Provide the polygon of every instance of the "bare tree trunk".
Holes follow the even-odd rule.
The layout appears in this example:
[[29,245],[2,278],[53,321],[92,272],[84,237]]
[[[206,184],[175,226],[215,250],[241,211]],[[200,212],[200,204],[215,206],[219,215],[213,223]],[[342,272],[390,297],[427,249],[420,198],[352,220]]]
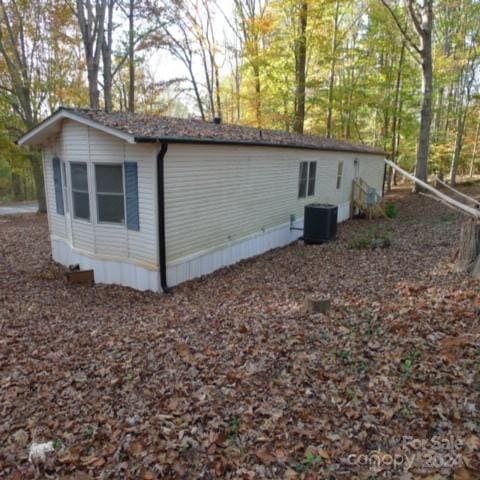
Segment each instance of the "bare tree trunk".
[[115,0],[108,0],[107,9],[108,12],[107,17],[107,26],[103,40],[102,48],[103,66],[104,94],[105,111],[110,112],[112,111],[113,104],[112,97],[112,85],[113,81],[112,68],[112,53],[113,31],[113,13]]
[[128,102],[128,109],[131,113],[135,111],[135,68],[134,45],[134,16],[135,0],[130,0],[129,5],[129,13],[128,17],[129,23],[129,42],[128,51],[129,73],[129,79]]
[[85,53],[87,69],[87,76],[89,88],[89,93],[90,107],[94,109],[98,109],[100,105],[100,95],[98,85],[98,79],[100,64],[100,58],[104,41],[104,23],[106,8],[106,0],[95,0],[95,13],[91,1],[92,0],[76,0],[76,13],[83,41]]
[[262,100],[261,95],[262,93],[260,71],[260,44],[261,34],[258,27],[258,21],[264,17],[268,0],[250,0],[246,1],[242,0],[234,0],[236,11],[240,19],[240,27],[243,38],[242,39],[245,50],[249,59],[249,64],[253,71],[255,95],[254,102],[254,107],[257,127],[262,127]]
[[450,173],[450,184],[454,187],[456,184],[456,180],[458,168],[461,152],[463,145],[464,134],[466,118],[466,112],[460,111],[457,121],[455,143],[454,153],[453,155]]
[[262,128],[262,108],[261,89],[260,68],[257,63],[258,59],[252,67],[253,68],[255,85],[255,108],[257,128]]
[[241,116],[241,104],[240,100],[241,84],[241,77],[238,52],[236,49],[235,54],[235,82],[236,104],[236,113],[237,119],[236,117],[237,122],[240,120]]
[[475,168],[475,164],[477,153],[479,139],[480,133],[480,119],[477,124],[475,138],[474,144],[471,161],[470,164],[470,169],[469,174],[470,178],[472,178],[474,174]]
[[299,21],[300,31],[295,50],[296,64],[296,79],[295,102],[295,115],[293,128],[294,132],[303,133],[304,129],[305,111],[305,100],[306,78],[306,68],[307,46],[306,33],[308,14],[308,1],[303,1],[300,8]]
[[197,103],[201,116],[202,120],[205,121],[206,119],[204,108],[197,82],[194,74],[192,65],[189,65],[188,70],[189,68],[189,72]]
[[[402,42],[398,66],[395,88],[394,109],[392,131],[392,141],[391,145],[392,157],[392,162],[397,163],[398,149],[399,125],[400,121],[399,117],[400,115],[401,93],[402,77],[405,52],[405,42]],[[387,178],[387,190],[391,192],[392,184],[393,173],[391,168],[389,168]]]
[[41,214],[46,212],[46,201],[44,187],[44,181],[42,159],[41,153],[37,149],[31,148],[29,156],[30,163],[32,167],[38,205],[38,210]]
[[335,7],[334,23],[334,27],[331,45],[331,51],[330,72],[329,76],[328,99],[327,121],[326,134],[327,138],[331,138],[332,134],[332,127],[333,105],[334,87],[335,79],[336,57],[337,42],[338,30],[339,8],[339,0],[336,0]]
[[[433,0],[426,0],[420,5],[414,0],[405,0],[410,19],[417,34],[419,41],[419,45],[414,41],[405,27],[403,26],[389,0],[381,0],[382,4],[386,7],[392,16],[404,39],[411,48],[414,54],[421,65],[422,71],[422,102],[420,118],[420,130],[417,151],[417,159],[415,171],[417,177],[422,181],[426,182],[428,177],[428,163],[432,117],[433,87],[433,64],[432,49],[433,17]],[[421,189],[418,183],[414,183],[414,191],[418,193]]]
[[219,70],[218,65],[214,59],[215,84],[216,97],[216,101],[217,115],[222,118],[222,109],[220,91],[220,83]]
[[[428,161],[430,146],[430,136],[432,117],[433,85],[433,70],[432,47],[432,33],[430,28],[424,35],[422,43],[423,45],[422,49],[423,53],[422,58],[422,93],[423,95],[421,113],[419,142],[417,152],[416,175],[420,180],[427,181],[428,175]],[[416,183],[414,189],[416,192],[420,191]]]

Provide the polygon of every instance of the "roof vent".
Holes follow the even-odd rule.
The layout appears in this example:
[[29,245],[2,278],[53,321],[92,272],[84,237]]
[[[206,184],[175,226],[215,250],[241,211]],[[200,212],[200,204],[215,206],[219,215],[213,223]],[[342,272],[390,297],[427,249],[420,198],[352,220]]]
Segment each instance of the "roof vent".
[[213,123],[217,125],[221,124],[222,122],[222,118],[219,116],[215,116],[213,119]]

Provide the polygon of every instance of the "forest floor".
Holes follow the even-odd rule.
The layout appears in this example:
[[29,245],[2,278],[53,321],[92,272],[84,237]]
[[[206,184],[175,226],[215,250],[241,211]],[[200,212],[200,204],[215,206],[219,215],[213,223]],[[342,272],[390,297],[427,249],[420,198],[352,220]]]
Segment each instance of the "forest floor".
[[[460,223],[457,215],[438,203],[398,190],[393,198],[400,212],[394,220],[353,220],[340,225],[338,241],[309,247],[300,242],[268,253],[175,288],[172,295],[144,293],[117,286],[65,286],[62,276],[63,269],[51,261],[46,217],[32,214],[0,218],[0,477],[12,479],[46,478],[105,479],[133,478],[330,479],[418,478],[467,480],[480,478],[480,282],[451,270]],[[334,304],[327,314],[307,315],[301,309],[305,297],[310,294],[330,294]],[[55,449],[39,466],[27,462],[31,442],[53,442]],[[391,248],[369,249],[367,239],[374,234],[391,238]],[[467,187],[466,191],[480,194],[480,187]]]

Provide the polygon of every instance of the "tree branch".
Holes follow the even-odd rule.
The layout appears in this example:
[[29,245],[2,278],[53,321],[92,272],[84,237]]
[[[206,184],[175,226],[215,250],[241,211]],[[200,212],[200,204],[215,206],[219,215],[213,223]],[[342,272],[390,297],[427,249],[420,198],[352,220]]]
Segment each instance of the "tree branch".
[[410,36],[407,31],[402,25],[395,12],[391,6],[388,2],[388,0],[380,0],[381,2],[389,12],[395,23],[409,45],[420,55],[422,55],[422,50],[413,40]]

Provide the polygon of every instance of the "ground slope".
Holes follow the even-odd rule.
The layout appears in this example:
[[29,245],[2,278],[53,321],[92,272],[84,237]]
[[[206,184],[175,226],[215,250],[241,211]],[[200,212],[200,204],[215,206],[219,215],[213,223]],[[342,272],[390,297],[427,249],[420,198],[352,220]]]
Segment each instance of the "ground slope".
[[[13,478],[366,478],[477,478],[480,465],[480,371],[479,282],[452,272],[451,264],[459,228],[458,218],[444,207],[425,198],[404,193],[396,195],[400,215],[394,220],[354,220],[341,225],[338,241],[322,246],[305,246],[299,242],[178,287],[172,295],[142,293],[121,287],[97,285],[93,288],[63,285],[62,268],[51,262],[46,221],[44,216],[30,215],[0,218],[0,477]],[[327,315],[305,315],[300,308],[306,294],[330,294],[335,305]],[[56,452],[48,457],[46,464],[34,468],[27,461],[30,442],[55,440]],[[391,238],[392,246],[386,249],[359,249],[373,233]]]

